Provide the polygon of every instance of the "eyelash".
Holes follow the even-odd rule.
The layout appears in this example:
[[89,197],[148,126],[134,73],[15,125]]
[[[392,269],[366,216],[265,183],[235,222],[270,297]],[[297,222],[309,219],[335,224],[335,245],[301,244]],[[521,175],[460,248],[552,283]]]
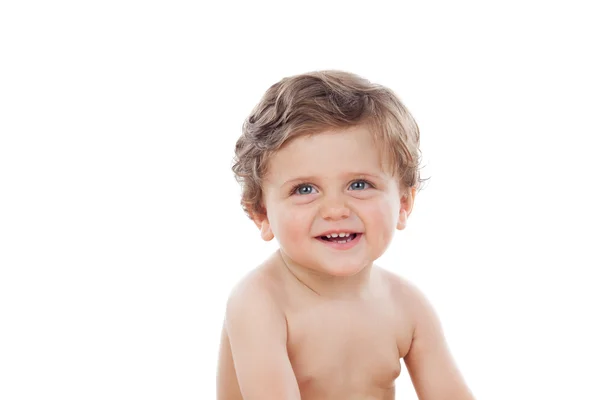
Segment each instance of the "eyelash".
[[[291,188],[290,195],[294,195],[298,189],[302,187],[308,186],[315,187],[311,184],[307,183],[301,183],[297,185],[295,185],[292,189]],[[350,186],[355,183],[359,182],[363,182],[365,183],[372,188],[376,187],[369,181],[362,179],[359,180],[353,181],[348,185]]]

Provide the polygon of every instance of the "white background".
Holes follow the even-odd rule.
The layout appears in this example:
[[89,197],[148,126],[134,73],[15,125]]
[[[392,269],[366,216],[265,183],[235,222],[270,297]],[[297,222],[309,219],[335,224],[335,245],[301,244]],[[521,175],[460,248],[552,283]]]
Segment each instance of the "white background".
[[[565,1],[339,2],[245,2],[204,5],[200,2],[162,1],[45,2],[5,1],[0,8],[0,399],[214,399],[217,351],[224,306],[229,291],[240,278],[275,249],[275,243],[264,243],[238,205],[239,190],[230,170],[233,148],[243,121],[266,89],[284,76],[325,68],[348,70],[394,89],[414,115],[421,128],[425,176],[432,177],[418,198],[407,230],[398,234],[379,264],[413,281],[426,293],[440,315],[451,350],[471,389],[479,399],[600,399],[599,376],[598,212],[599,48],[598,15],[590,2]],[[398,382],[398,398],[416,399],[405,366]]]

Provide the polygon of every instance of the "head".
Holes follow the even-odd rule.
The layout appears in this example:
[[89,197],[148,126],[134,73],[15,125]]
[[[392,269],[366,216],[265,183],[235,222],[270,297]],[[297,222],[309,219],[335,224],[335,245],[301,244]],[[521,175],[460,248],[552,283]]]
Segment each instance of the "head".
[[[352,275],[381,256],[389,244],[395,230],[404,229],[421,181],[419,171],[419,130],[411,115],[392,91],[353,74],[339,71],[320,71],[286,78],[270,87],[243,125],[243,132],[237,143],[233,170],[242,187],[242,207],[258,227],[264,240],[278,239],[281,249],[291,260],[309,268],[332,275]],[[346,243],[333,243],[327,234],[351,233]]]

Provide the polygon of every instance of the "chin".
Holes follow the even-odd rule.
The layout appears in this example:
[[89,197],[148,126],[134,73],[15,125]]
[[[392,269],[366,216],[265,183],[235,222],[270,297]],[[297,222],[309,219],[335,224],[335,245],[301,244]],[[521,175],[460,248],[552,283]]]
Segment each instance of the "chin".
[[336,277],[348,277],[356,275],[369,266],[373,262],[367,261],[357,263],[355,259],[351,262],[342,263],[340,262],[330,262],[324,261],[319,263],[319,271],[328,275]]

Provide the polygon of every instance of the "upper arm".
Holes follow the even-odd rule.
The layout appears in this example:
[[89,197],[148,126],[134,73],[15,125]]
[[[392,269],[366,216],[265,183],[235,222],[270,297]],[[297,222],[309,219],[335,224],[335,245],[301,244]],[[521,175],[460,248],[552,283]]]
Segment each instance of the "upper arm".
[[222,327],[221,336],[219,354],[217,373],[217,400],[243,400],[239,387],[233,362],[229,339],[225,322]]
[[230,345],[230,349],[240,390],[244,400],[300,400],[299,388],[287,353],[287,326],[285,317],[270,294],[259,286],[247,284],[235,290],[228,302],[227,306],[225,327]]
[[404,360],[419,400],[475,400],[466,384],[451,354],[444,336],[440,320],[433,308],[422,292],[412,286],[408,292],[410,296],[409,301],[415,325],[412,342],[409,350]]

